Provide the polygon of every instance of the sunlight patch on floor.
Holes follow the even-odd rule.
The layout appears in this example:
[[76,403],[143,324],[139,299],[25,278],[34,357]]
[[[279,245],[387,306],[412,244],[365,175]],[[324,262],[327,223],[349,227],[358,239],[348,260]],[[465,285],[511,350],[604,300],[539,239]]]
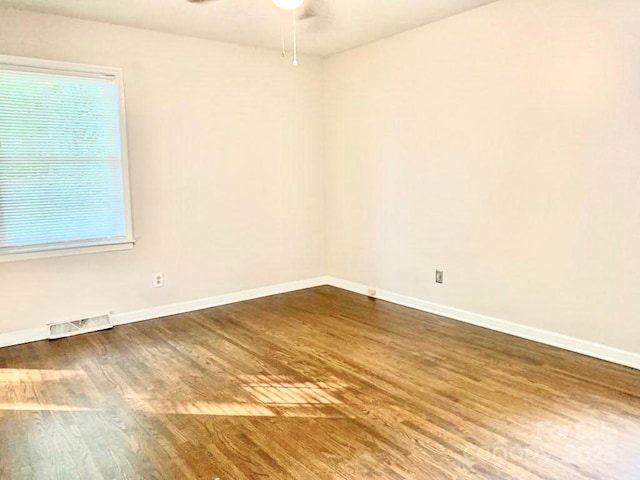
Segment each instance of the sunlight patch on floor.
[[39,369],[4,368],[0,368],[0,383],[9,383],[13,384],[28,383],[35,383],[49,381],[57,381],[65,379],[76,378],[87,374],[82,370],[75,370]]
[[30,403],[0,403],[0,411],[50,411],[73,412],[93,412],[102,411],[102,409],[82,407],[67,405],[48,404]]
[[165,414],[196,415],[225,416],[234,417],[238,416],[259,417],[274,417],[276,414],[266,407],[257,404],[241,403],[221,403],[200,401],[188,402],[176,402],[157,399],[138,399],[135,403],[134,408],[150,414]]
[[242,382],[239,386],[239,396],[229,401],[214,401],[209,399],[172,401],[143,394],[129,393],[124,397],[133,409],[149,414],[168,415],[192,415],[242,417],[286,417],[309,418],[342,418],[346,416],[338,407],[343,403],[333,394],[338,390],[344,388],[343,384],[336,382],[293,381],[285,376],[245,375],[239,377]]
[[304,404],[308,405],[327,404],[338,404],[342,403],[330,393],[321,388],[312,385],[304,386],[296,386],[284,384],[280,385],[263,384],[252,386],[243,386],[242,388],[256,400],[266,405],[275,405],[279,406]]

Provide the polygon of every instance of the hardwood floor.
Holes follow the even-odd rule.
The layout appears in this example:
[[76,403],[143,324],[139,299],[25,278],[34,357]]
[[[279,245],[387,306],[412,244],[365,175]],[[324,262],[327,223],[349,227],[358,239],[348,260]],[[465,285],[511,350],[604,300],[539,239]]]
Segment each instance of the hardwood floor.
[[0,478],[5,479],[250,479],[498,479],[503,480],[640,479],[640,372],[575,354],[328,287],[312,289],[140,323],[53,342],[39,342],[0,350]]

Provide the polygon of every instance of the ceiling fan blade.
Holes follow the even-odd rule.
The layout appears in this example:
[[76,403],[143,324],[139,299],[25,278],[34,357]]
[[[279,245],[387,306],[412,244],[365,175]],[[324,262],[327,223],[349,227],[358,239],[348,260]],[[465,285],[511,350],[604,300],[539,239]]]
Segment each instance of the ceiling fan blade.
[[214,0],[187,0],[188,2],[193,3],[205,3],[211,1],[216,1]]
[[298,20],[305,20],[313,18],[319,15],[315,7],[314,3],[308,0],[305,4],[301,12],[298,16]]

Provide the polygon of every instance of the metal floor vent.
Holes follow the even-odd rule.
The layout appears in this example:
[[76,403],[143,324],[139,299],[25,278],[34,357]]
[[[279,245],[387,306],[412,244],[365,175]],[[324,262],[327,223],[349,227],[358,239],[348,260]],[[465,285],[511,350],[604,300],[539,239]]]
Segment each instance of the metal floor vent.
[[113,328],[109,315],[101,315],[103,316],[92,317],[80,320],[50,325],[50,334],[49,339],[52,340],[71,336],[86,333]]

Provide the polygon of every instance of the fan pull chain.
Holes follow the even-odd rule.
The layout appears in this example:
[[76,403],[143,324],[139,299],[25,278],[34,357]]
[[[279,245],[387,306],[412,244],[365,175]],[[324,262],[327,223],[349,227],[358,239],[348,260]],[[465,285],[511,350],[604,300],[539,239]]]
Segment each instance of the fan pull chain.
[[297,12],[298,11],[294,10],[293,15],[293,66],[298,66],[297,49],[297,23],[296,19],[297,15]]
[[284,22],[281,29],[281,46],[282,50],[281,55],[282,53],[282,58],[285,58],[286,56],[285,34],[285,29]]

